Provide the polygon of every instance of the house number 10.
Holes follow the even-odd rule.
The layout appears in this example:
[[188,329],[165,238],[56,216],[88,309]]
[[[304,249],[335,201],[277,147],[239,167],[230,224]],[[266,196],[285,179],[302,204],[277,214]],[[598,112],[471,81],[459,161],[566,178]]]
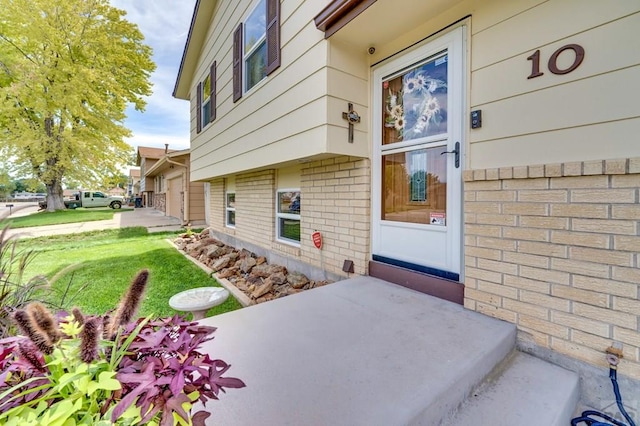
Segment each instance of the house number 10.
[[[568,44],[557,49],[550,57],[548,63],[548,68],[550,72],[557,75],[561,75],[569,73],[576,69],[582,62],[584,58],[585,52],[583,47],[577,44]],[[532,61],[532,69],[531,74],[526,78],[530,79],[541,76],[545,73],[540,71],[540,50],[536,50],[536,51],[526,59]],[[568,67],[564,69],[560,69],[557,64],[557,60],[560,54],[567,50],[571,50],[574,52],[575,56],[573,63]]]

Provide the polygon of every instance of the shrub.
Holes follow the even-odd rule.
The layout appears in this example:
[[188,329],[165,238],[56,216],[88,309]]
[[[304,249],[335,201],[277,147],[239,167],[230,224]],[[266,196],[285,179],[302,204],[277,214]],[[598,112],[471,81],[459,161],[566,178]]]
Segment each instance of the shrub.
[[14,334],[15,327],[10,317],[14,310],[22,308],[35,299],[35,294],[38,289],[48,286],[45,276],[39,275],[28,280],[24,279],[24,271],[35,255],[32,250],[22,251],[18,249],[16,236],[8,236],[9,228],[7,224],[0,232],[0,338],[4,338]]
[[199,400],[205,404],[227,388],[240,388],[246,386],[240,379],[223,376],[231,366],[221,360],[215,360],[197,350],[201,344],[211,339],[215,328],[187,321],[179,316],[155,320],[134,318],[148,279],[148,271],[143,270],[136,276],[117,309],[111,315],[85,316],[75,308],[70,316],[62,313],[55,317],[40,303],[32,303],[12,315],[24,336],[0,340],[0,424],[15,425],[43,424],[60,425],[158,424],[163,425],[184,424],[203,425],[209,413],[202,411],[191,414],[193,404]]

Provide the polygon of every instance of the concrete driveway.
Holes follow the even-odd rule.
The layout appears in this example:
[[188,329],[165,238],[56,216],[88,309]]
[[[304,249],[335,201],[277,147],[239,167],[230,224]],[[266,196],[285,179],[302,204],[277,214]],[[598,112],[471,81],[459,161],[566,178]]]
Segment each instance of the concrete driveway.
[[[78,233],[97,230],[112,229],[143,226],[147,228],[149,232],[173,231],[182,229],[181,221],[176,217],[165,216],[164,212],[159,211],[152,208],[125,208],[121,211],[117,211],[114,215],[113,219],[109,220],[63,224],[16,229],[9,231],[9,235],[19,234],[21,238],[38,237],[43,236]],[[20,215],[31,214],[37,211],[37,204],[35,207],[31,206],[23,206],[19,209],[14,209],[10,217],[15,217]],[[2,218],[5,211],[0,209],[0,218]],[[3,209],[8,210],[4,205]]]

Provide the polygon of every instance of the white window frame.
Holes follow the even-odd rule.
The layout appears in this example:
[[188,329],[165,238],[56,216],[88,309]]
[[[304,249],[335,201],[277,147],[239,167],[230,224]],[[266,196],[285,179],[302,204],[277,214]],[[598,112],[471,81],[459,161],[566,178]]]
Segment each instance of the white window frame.
[[301,214],[283,213],[279,212],[280,200],[279,194],[287,192],[297,192],[301,195],[300,188],[277,188],[275,196],[275,216],[276,240],[280,242],[298,247],[300,247],[300,241],[292,240],[281,236],[280,219],[285,219],[296,220],[301,223]]
[[[247,61],[252,54],[264,44],[266,44],[266,31],[267,27],[266,16],[266,12],[267,0],[258,0],[251,11],[242,22],[244,22],[242,34],[242,50],[243,54],[242,61],[242,78],[243,94],[248,92],[255,87],[266,78],[266,52],[265,55],[265,74],[260,81],[256,82],[252,87],[248,87],[248,82],[249,74],[247,71]],[[247,26],[246,24],[251,16],[263,2],[264,1],[263,8],[264,6],[265,20],[265,30],[261,37],[259,38],[248,52],[244,52],[246,40],[246,30]]]
[[225,192],[225,226],[229,228],[234,228],[236,227],[235,223],[231,224],[230,222],[229,224],[229,212],[234,212],[234,223],[235,221],[235,216],[236,208],[234,207],[229,207],[228,197],[232,194],[234,195],[234,204],[235,202],[235,198],[236,192],[234,191],[227,191],[229,192]]
[[[207,125],[211,124],[210,118],[211,114],[211,86],[213,83],[211,80],[211,74],[209,74],[202,80],[201,89],[201,98],[202,100],[200,108],[201,108],[200,114],[201,124],[201,128],[204,129]],[[209,114],[205,114],[205,108],[208,104],[209,108]],[[209,87],[207,90],[205,82],[209,78]]]

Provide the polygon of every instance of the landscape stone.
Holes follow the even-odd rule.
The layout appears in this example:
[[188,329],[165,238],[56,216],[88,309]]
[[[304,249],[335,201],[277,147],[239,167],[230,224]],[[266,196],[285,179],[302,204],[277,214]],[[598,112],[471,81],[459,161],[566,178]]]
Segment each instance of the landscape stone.
[[271,265],[265,264],[261,264],[253,267],[251,271],[250,275],[254,277],[260,277],[265,278],[269,276],[271,274],[269,269]]
[[249,256],[248,256],[241,259],[240,270],[245,273],[249,273],[251,270],[256,264],[256,260],[253,258]]
[[227,248],[218,246],[216,245],[211,245],[206,248],[206,255],[210,258],[217,258],[227,254]]
[[302,289],[309,281],[308,277],[301,273],[297,272],[293,271],[295,272],[290,272],[287,276],[287,282],[291,284],[291,286],[295,289]]
[[231,276],[236,274],[238,270],[236,268],[232,267],[228,268],[224,268],[218,275],[217,274],[218,278],[225,279]]
[[274,284],[277,285],[281,285],[285,283],[286,282],[286,278],[285,274],[281,271],[274,274],[269,277]]
[[231,260],[228,256],[223,256],[217,260],[211,265],[211,269],[215,271],[216,272],[228,266]]
[[259,286],[257,286],[251,294],[251,298],[257,299],[271,291],[273,287],[273,283],[268,279],[266,280],[265,280],[263,284]]
[[275,264],[268,264],[265,256],[259,256],[246,249],[236,250],[233,246],[228,246],[211,236],[208,229],[200,233],[190,236],[182,235],[173,241],[176,246],[195,259],[211,268],[214,272],[212,276],[222,279],[226,279],[241,291],[250,297],[250,305],[261,303],[294,294],[330,283],[330,281],[311,281],[304,274],[297,272],[288,272],[286,267]]

